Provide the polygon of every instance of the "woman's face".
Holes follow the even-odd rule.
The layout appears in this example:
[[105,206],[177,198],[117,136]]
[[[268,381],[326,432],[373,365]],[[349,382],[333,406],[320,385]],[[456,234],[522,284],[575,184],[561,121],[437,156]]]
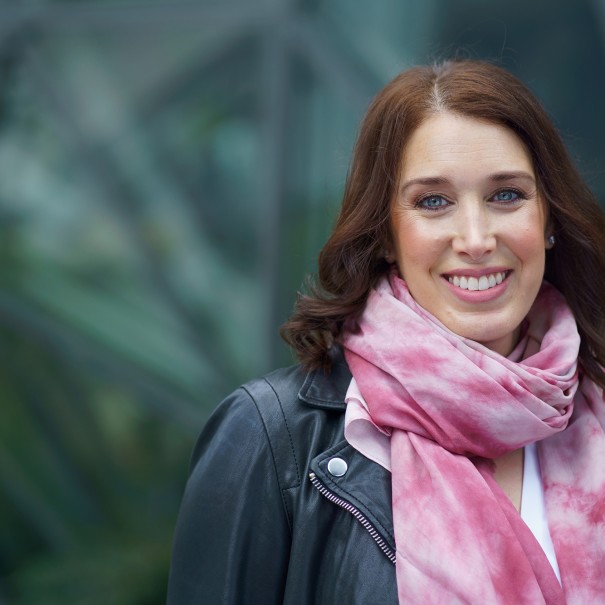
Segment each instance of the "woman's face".
[[489,122],[450,113],[439,113],[425,120],[411,136],[404,151],[396,194],[392,204],[391,219],[393,249],[389,251],[415,300],[456,334],[479,342],[503,355],[508,355],[516,345],[520,325],[536,297],[544,275],[546,240],[546,207],[539,195],[531,158],[523,142],[509,129]]

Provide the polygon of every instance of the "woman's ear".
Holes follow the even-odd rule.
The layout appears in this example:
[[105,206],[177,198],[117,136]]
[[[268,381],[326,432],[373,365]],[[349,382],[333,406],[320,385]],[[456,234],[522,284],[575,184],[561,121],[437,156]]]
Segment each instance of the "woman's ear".
[[383,259],[389,264],[393,264],[395,261],[395,256],[393,253],[393,246],[390,235],[389,233],[383,240],[380,254]]
[[556,238],[555,238],[554,234],[549,234],[545,239],[545,250],[549,250],[553,248],[556,242]]
[[545,249],[548,250],[552,249],[556,242],[556,238],[554,234],[555,228],[553,222],[552,216],[549,216],[546,223],[544,235],[545,241]]
[[554,234],[554,227],[551,220],[549,220],[545,230],[545,249],[548,250],[552,249],[556,242],[556,238]]

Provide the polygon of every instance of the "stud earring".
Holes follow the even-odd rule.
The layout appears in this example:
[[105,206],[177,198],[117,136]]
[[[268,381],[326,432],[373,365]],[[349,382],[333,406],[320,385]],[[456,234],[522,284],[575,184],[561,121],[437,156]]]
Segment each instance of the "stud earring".
[[556,239],[554,235],[550,235],[547,240],[548,243],[551,247],[555,245]]

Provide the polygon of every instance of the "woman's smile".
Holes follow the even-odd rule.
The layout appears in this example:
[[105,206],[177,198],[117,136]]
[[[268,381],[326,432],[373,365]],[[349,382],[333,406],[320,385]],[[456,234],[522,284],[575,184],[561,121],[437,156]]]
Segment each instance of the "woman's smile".
[[475,274],[469,274],[469,271],[462,271],[454,272],[444,276],[447,285],[460,300],[471,303],[486,303],[495,300],[505,292],[509,284],[507,278],[511,275],[511,270],[501,270],[487,269],[479,275]]
[[531,158],[524,144],[511,130],[495,124],[451,113],[440,113],[424,121],[410,138],[404,150],[397,196],[393,202],[391,214],[393,257],[414,299],[456,334],[480,342],[505,356],[515,347],[519,327],[539,291],[544,274],[547,222],[545,206],[539,195]]
[[447,277],[449,283],[464,290],[477,291],[484,291],[493,288],[497,285],[501,284],[509,273],[506,271],[492,271],[478,277],[472,276],[468,276],[464,274],[459,275],[455,274]]

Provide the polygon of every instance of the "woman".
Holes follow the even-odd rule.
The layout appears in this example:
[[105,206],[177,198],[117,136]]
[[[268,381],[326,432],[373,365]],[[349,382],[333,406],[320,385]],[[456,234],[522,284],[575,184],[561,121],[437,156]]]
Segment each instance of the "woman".
[[491,64],[468,61],[412,69],[400,75],[378,94],[363,121],[336,226],[319,259],[319,283],[302,296],[282,333],[300,357],[301,364],[248,383],[229,396],[212,416],[198,442],[176,532],[168,603],[412,604],[581,604],[605,602],[605,407],[602,388],[605,384],[605,220],[597,203],[573,167],[557,133],[531,93],[514,76]]

